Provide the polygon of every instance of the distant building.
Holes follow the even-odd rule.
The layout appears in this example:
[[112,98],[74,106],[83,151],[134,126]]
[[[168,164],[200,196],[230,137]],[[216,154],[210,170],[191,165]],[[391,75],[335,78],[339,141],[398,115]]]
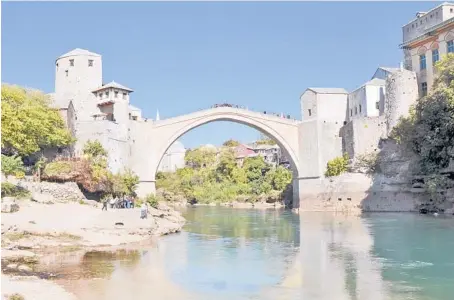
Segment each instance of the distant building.
[[355,90],[348,94],[347,121],[349,121],[355,118],[366,117],[375,117],[379,116],[380,112],[380,104],[384,104],[385,92],[386,80],[379,78],[372,78],[371,80],[365,83],[361,86]]
[[158,168],[158,171],[163,172],[174,172],[178,169],[185,167],[185,156],[186,150],[181,142],[175,141],[169,148],[164,155],[162,159]]
[[450,53],[454,53],[454,4],[445,2],[426,12],[417,12],[415,18],[402,27],[403,39],[401,46],[404,52],[404,66],[407,70],[414,71],[417,77],[419,93],[420,96],[424,96],[431,90],[434,79],[434,64],[441,59],[444,54]]

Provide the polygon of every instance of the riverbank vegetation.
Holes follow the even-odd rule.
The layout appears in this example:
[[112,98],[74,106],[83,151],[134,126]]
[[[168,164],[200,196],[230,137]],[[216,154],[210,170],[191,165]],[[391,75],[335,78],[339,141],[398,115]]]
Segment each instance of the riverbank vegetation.
[[434,82],[432,89],[428,95],[419,99],[410,112],[409,116],[401,119],[399,124],[393,130],[391,137],[403,147],[415,154],[417,160],[412,171],[415,175],[422,175],[426,177],[425,186],[428,191],[437,194],[436,191],[452,186],[452,181],[446,177],[441,175],[451,165],[454,157],[454,54],[449,54],[436,64],[437,76]]
[[[290,170],[280,166],[275,168],[265,162],[262,156],[244,158],[242,165],[237,163],[234,151],[229,147],[223,147],[219,154],[215,149],[201,147],[187,152],[185,157],[186,167],[178,170],[174,173],[168,173],[158,172],[156,178],[156,184],[159,191],[159,196],[168,201],[176,201],[184,199],[193,203],[219,203],[236,201],[243,202],[253,202],[262,201],[275,202],[283,199],[286,188],[292,181],[292,174]],[[228,145],[233,144],[229,141]]]

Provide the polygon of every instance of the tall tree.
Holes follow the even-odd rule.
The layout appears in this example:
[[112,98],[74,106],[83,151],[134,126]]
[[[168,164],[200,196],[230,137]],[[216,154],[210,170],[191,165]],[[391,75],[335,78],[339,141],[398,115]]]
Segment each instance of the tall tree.
[[3,151],[23,155],[29,155],[47,147],[58,147],[68,145],[74,141],[58,111],[50,107],[50,101],[48,97],[39,91],[25,89],[20,87],[3,84],[1,94],[1,120],[2,124],[1,129],[1,146]]

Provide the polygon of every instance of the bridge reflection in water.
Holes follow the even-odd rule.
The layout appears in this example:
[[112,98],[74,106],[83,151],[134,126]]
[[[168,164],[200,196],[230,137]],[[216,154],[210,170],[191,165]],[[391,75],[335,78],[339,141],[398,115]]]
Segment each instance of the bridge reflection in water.
[[265,292],[266,299],[294,299],[289,297],[297,297],[303,299],[343,300],[364,299],[372,300],[389,299],[390,293],[381,276],[381,265],[379,260],[372,256],[374,242],[366,220],[361,217],[318,213],[309,213],[300,215],[300,250],[286,276],[278,287]]

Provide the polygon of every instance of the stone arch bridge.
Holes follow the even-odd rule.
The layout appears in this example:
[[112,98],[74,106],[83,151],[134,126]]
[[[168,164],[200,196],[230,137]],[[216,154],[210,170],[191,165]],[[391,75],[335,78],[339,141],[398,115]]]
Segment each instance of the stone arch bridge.
[[218,107],[199,111],[171,118],[156,121],[140,122],[132,122],[130,131],[131,145],[131,168],[140,178],[138,194],[143,195],[155,192],[155,177],[160,161],[171,144],[186,133],[193,129],[208,123],[218,121],[229,121],[243,124],[256,129],[275,140],[283,152],[290,160],[293,173],[293,207],[299,207],[299,200],[304,198],[304,189],[322,179],[327,161],[341,154],[341,139],[339,135],[339,130],[342,124],[332,123],[315,119],[306,121],[293,120],[240,108],[228,107]]

